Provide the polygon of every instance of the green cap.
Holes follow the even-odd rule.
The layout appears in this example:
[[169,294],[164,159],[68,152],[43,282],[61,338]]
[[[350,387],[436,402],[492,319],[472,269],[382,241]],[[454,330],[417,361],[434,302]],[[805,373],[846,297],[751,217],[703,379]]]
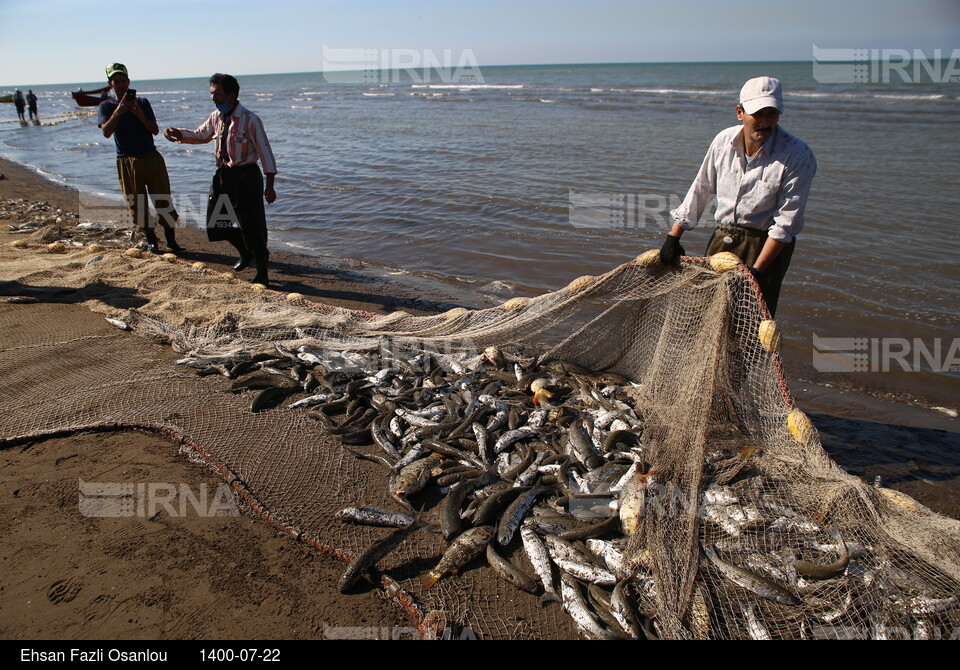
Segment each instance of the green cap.
[[126,66],[120,63],[114,63],[105,67],[105,69],[108,81],[117,73],[121,73],[125,75],[129,75],[128,74]]

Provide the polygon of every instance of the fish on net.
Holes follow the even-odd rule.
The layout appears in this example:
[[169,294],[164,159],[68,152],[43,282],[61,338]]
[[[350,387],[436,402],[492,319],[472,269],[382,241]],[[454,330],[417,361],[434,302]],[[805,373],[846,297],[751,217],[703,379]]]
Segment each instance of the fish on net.
[[[222,384],[230,402],[244,407],[255,425],[297,426],[291,458],[274,458],[263,448],[243,444],[243,425],[230,415],[207,416],[225,437],[213,448],[271,520],[354,561],[342,585],[348,593],[364,575],[402,595],[425,629],[442,623],[476,631],[481,637],[710,638],[938,637],[958,626],[958,523],[934,514],[903,494],[871,486],[841,470],[822,449],[815,430],[788,393],[779,352],[780,337],[748,272],[695,258],[674,271],[647,254],[602,276],[580,278],[560,291],[483,310],[455,309],[440,315],[373,314],[293,303],[269,294],[235,300],[230,310],[202,324],[172,313],[187,291],[161,272],[139,286],[152,300],[125,319],[138,332],[174,346],[181,366]],[[48,271],[45,281],[87,281],[110,263]],[[335,437],[324,451],[311,454],[310,433]]]

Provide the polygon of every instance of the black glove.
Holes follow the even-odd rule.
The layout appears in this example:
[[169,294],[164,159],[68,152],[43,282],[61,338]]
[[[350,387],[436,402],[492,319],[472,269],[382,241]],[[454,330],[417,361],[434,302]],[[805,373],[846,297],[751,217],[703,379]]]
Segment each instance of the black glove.
[[680,238],[668,234],[660,251],[660,261],[666,265],[673,266],[679,266],[681,256],[685,255],[685,251],[680,244]]
[[763,272],[754,267],[750,267],[749,270],[753,277],[755,281],[760,282],[762,275],[763,277]]

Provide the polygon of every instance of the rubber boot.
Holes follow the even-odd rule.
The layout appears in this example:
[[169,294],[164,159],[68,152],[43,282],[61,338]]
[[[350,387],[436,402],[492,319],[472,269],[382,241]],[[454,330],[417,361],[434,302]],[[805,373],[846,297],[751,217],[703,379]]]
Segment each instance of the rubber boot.
[[253,257],[243,240],[243,238],[238,235],[232,239],[226,240],[233,245],[240,257],[233,269],[237,272],[247,269],[253,261]]
[[269,254],[266,251],[262,252],[258,252],[255,254],[257,273],[251,281],[251,283],[268,285],[268,271],[267,273]]
[[160,254],[159,241],[153,229],[145,229],[143,230],[148,246],[148,252],[155,254]]
[[174,253],[180,253],[186,250],[186,249],[177,243],[175,236],[175,229],[172,226],[164,228],[166,244],[170,251]]

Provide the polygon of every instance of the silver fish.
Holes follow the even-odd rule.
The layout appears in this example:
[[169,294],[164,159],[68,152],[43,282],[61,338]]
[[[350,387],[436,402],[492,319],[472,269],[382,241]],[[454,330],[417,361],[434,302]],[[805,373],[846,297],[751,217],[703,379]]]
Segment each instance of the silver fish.
[[600,639],[623,639],[623,635],[609,630],[601,625],[590,609],[585,600],[578,584],[570,575],[561,574],[561,592],[563,606],[582,632],[589,637]]
[[402,528],[409,526],[414,520],[414,516],[380,508],[366,507],[348,507],[334,514],[336,519],[346,522],[351,522],[360,524]]
[[123,320],[115,318],[106,318],[105,320],[112,325],[124,331],[128,331],[132,329],[129,324]]
[[338,590],[342,593],[347,593],[352,586],[366,573],[374,568],[377,562],[381,560],[404,540],[425,524],[420,514],[409,526],[395,530],[389,535],[375,542],[369,546],[348,565],[338,584]]
[[551,559],[564,572],[570,574],[582,581],[604,586],[611,586],[616,584],[617,580],[614,574],[609,571],[594,564],[569,542],[555,535],[546,535],[544,540],[548,547]]
[[554,489],[554,486],[536,486],[521,495],[509,506],[501,517],[497,535],[498,543],[505,546],[510,543],[514,534],[523,521],[537,497],[546,492]]
[[748,633],[753,640],[772,640],[769,632],[760,622],[757,618],[755,612],[755,603],[741,603],[740,607],[745,619],[746,627]]
[[538,602],[542,607],[549,601],[563,602],[557,593],[554,584],[552,567],[548,551],[543,542],[533,529],[525,524],[520,530],[523,546],[528,558],[543,586],[545,592]]
[[772,581],[726,562],[719,558],[715,550],[711,547],[704,547],[703,551],[718,570],[729,580],[761,597],[787,605],[798,605],[802,602],[794,594]]
[[437,567],[430,571],[423,583],[423,590],[427,590],[443,577],[449,574],[455,574],[483,551],[493,535],[494,530],[492,526],[479,526],[465,532],[452,542],[442,557]]

